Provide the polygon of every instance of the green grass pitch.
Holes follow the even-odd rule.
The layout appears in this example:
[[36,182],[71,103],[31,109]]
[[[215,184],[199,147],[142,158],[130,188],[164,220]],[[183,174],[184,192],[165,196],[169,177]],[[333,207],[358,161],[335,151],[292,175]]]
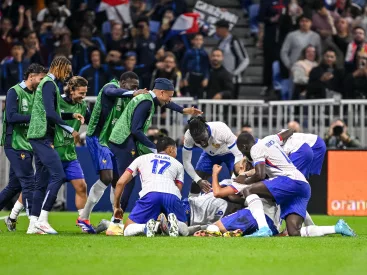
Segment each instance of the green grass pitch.
[[[55,236],[47,235],[25,235],[28,222],[26,217],[20,217],[16,232],[8,232],[2,219],[0,223],[0,274],[145,274],[186,274],[219,274],[223,275],[242,274],[292,274],[296,275],[305,274],[367,274],[367,217],[345,217],[346,222],[357,232],[358,237],[352,238],[337,236],[331,236],[319,238],[272,238],[256,239],[234,238],[230,239],[220,238],[179,238],[159,237],[153,238],[139,237],[129,238],[82,234],[78,228],[74,226],[76,213],[63,212],[50,214],[50,223],[60,234]],[[338,217],[312,216],[317,225],[332,225],[336,223]],[[111,213],[93,213],[92,221],[97,224],[101,218],[110,218]],[[4,216],[9,213],[0,212],[0,216]]]

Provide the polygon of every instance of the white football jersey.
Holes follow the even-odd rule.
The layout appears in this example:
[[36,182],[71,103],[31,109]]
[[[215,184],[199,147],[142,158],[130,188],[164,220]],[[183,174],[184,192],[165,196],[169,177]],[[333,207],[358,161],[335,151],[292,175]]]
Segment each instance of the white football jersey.
[[176,184],[183,184],[184,180],[184,170],[183,166],[180,162],[173,158],[165,154],[154,154],[152,153],[141,156],[134,160],[131,164],[127,169],[127,171],[131,172],[134,177],[139,173],[142,187],[142,189],[139,193],[140,198],[144,197],[147,193],[154,192],[158,192],[171,194],[175,195],[181,200],[181,193]]
[[186,131],[184,138],[184,148],[187,150],[192,150],[194,146],[201,148],[211,156],[223,155],[227,154],[231,152],[235,155],[236,159],[242,159],[242,154],[238,149],[236,143],[237,138],[226,124],[222,122],[207,122],[208,130],[210,135],[208,143],[209,144],[206,148],[202,148],[200,145],[195,143],[191,135],[189,130]]
[[288,155],[297,151],[302,145],[306,143],[307,144],[311,147],[316,143],[318,136],[313,134],[295,133],[290,137],[288,138],[283,146],[283,149],[286,153]]
[[271,179],[278,176],[286,176],[292,179],[307,182],[307,181],[301,172],[299,172],[288,157],[279,143],[280,143],[279,137],[276,135],[270,135],[260,140],[252,147],[250,152],[254,167],[260,163],[265,163],[266,173]]

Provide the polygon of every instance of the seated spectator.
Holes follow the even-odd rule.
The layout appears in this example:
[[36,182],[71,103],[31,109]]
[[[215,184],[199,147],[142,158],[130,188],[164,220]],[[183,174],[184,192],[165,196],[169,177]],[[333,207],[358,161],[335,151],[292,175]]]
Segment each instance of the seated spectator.
[[154,68],[156,47],[156,39],[158,38],[150,33],[149,20],[147,17],[137,19],[136,27],[131,31],[133,39],[134,37],[136,51],[138,58],[138,64],[143,64],[147,67]]
[[131,38],[126,34],[124,32],[123,25],[118,23],[114,23],[116,24],[113,24],[111,29],[111,33],[106,36],[106,45],[107,51],[114,50],[118,50],[122,52],[124,54],[128,51],[134,50],[133,49],[133,42]]
[[198,33],[193,35],[191,40],[191,44],[192,48],[186,51],[181,64],[181,68],[183,76],[183,88],[184,86],[186,91],[185,93],[196,98],[201,99],[203,98],[203,93],[208,84],[209,72],[209,58],[207,53],[203,47],[204,40],[203,39],[203,35]]
[[345,86],[345,95],[347,98],[354,99],[367,99],[367,52],[361,52],[359,53],[358,64],[358,69],[356,70],[352,73],[347,75],[344,86]]
[[140,17],[144,16],[148,16],[148,12],[146,8],[146,4],[144,0],[132,0],[131,3],[130,9],[130,13],[132,20],[133,24],[136,24],[137,19]]
[[119,79],[121,75],[123,70],[122,63],[122,54],[120,51],[116,50],[110,50],[107,55],[105,61],[108,67],[108,69],[113,78]]
[[367,52],[367,44],[365,41],[365,32],[363,28],[358,26],[353,29],[353,41],[349,43],[347,49],[345,57],[345,67],[346,73],[353,73],[358,67],[357,63],[358,55],[359,52]]
[[348,45],[351,39],[350,34],[348,21],[344,18],[339,18],[336,23],[336,28],[337,32],[333,37],[333,41],[334,43],[338,48],[341,52],[343,56],[344,61]]
[[343,91],[343,87],[344,71],[336,67],[336,53],[333,48],[329,48],[324,51],[322,63],[317,67],[313,68],[310,73],[309,80],[306,97],[309,99],[319,99],[332,97],[337,96],[335,93],[341,95]]
[[10,56],[11,52],[11,48],[13,40],[13,32],[12,30],[13,26],[11,21],[9,18],[3,17],[0,22],[0,49],[1,47],[0,56],[0,63],[5,57]]
[[130,51],[125,54],[124,59],[125,57],[123,64],[121,73],[123,73],[129,71],[135,72],[139,77],[139,84],[141,88],[145,88],[149,87],[151,78],[150,70],[149,66],[148,68],[145,64],[137,64],[137,55],[134,51]]
[[209,73],[209,80],[208,85],[206,91],[206,99],[230,99],[234,97],[234,85],[232,81],[232,74],[225,69],[223,65],[223,51],[217,48],[211,52],[210,59],[210,65],[211,65]]
[[363,8],[363,10],[362,15],[358,16],[355,20],[353,24],[353,27],[355,27],[359,26],[363,28],[366,34],[367,30],[367,6],[366,4]]
[[339,18],[340,17],[336,12],[327,10],[327,9],[322,1],[320,1],[316,4],[315,8],[317,12],[313,14],[312,21],[312,26],[315,31],[320,34],[322,40],[326,40],[331,38],[331,37],[337,33],[336,30],[335,23]]
[[101,37],[101,34],[97,27],[95,23],[96,17],[95,11],[93,10],[86,10],[83,17],[84,20],[83,21],[85,26],[89,27],[92,32],[92,36],[95,37]]
[[51,26],[55,29],[60,29],[64,27],[65,27],[65,23],[67,18],[71,16],[71,12],[64,6],[60,6],[58,1],[56,0],[49,0],[44,2],[46,2],[46,8],[43,9],[38,13],[37,18],[37,22],[41,23],[44,22],[48,22],[52,23]]
[[108,72],[108,67],[102,64],[103,56],[102,52],[98,49],[93,49],[90,54],[90,64],[84,67],[80,70],[79,75],[83,77],[88,80],[88,87],[87,96],[97,96],[100,90],[112,77]]
[[72,54],[73,52],[73,70],[77,72],[85,66],[89,64],[88,56],[90,56],[90,52],[95,48],[100,49],[105,55],[106,51],[105,46],[102,40],[98,37],[93,37],[91,29],[87,25],[83,25],[80,30],[80,39],[74,40],[73,43]]
[[23,43],[25,51],[25,59],[29,61],[31,63],[36,63],[40,64],[45,65],[45,63],[41,55],[39,41],[37,37],[37,35],[35,31],[28,30],[24,32],[23,37]]
[[166,10],[163,17],[161,22],[160,23],[159,33],[159,37],[164,37],[170,31],[171,27],[175,21],[175,16],[173,11],[171,10]]
[[343,120],[339,119],[335,121],[334,121],[329,128],[328,132],[325,136],[325,143],[327,147],[327,148],[338,149],[357,148],[361,148],[360,142],[355,138],[350,136],[347,131],[347,127]]
[[314,67],[318,66],[318,62],[319,58],[315,47],[309,44],[302,52],[300,60],[296,62],[293,66],[291,70],[293,83],[294,83],[293,99],[305,99],[307,86],[309,79],[309,75],[311,71]]
[[245,124],[243,125],[242,125],[241,129],[238,134],[237,136],[238,136],[242,133],[246,132],[251,134],[251,135],[253,134],[253,130],[250,124]]
[[292,129],[295,133],[301,133],[301,129],[300,124],[296,121],[289,121],[287,125],[288,129]]
[[154,70],[151,79],[150,89],[153,89],[154,84],[154,80],[157,78],[166,78],[172,81],[173,85],[174,85],[175,89],[176,96],[181,96],[180,87],[180,85],[182,77],[181,73],[178,69],[177,66],[176,58],[174,54],[170,52],[166,52],[161,63],[161,67]]
[[7,91],[13,86],[23,80],[23,73],[26,71],[30,64],[29,61],[23,59],[24,51],[23,44],[19,43],[14,43],[11,49],[11,54],[12,58],[4,62],[2,66],[2,78],[3,92]]

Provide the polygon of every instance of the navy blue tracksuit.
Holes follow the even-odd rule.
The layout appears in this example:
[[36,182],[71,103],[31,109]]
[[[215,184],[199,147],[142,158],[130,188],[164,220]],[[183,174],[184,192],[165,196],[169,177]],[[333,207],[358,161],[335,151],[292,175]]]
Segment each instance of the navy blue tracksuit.
[[[41,211],[41,210],[50,211],[57,198],[57,194],[61,186],[65,181],[66,178],[61,160],[58,153],[54,149],[53,145],[55,132],[55,125],[58,125],[70,134],[74,131],[63,119],[72,119],[72,114],[62,114],[62,118],[56,113],[56,88],[52,82],[46,82],[43,87],[42,92],[47,121],[47,129],[46,134],[43,138],[37,139],[29,139],[34,152],[36,168],[35,185],[33,200],[33,205],[31,215],[38,217]],[[53,78],[55,76],[49,75]]]
[[[25,150],[16,150],[12,148],[12,138],[13,124],[30,123],[30,115],[19,114],[18,109],[17,94],[14,89],[10,89],[7,94],[6,101],[6,121],[7,125],[5,143],[4,145],[5,153],[10,163],[9,182],[7,186],[0,192],[0,210],[6,206],[14,196],[23,191],[23,203],[25,206],[26,210],[30,212],[32,208],[33,192],[35,182],[34,181],[34,172],[32,164],[33,156],[33,152]],[[25,86],[25,84],[21,83],[22,88],[31,93]]]
[[[136,108],[134,111],[133,116],[131,123],[131,135],[120,145],[112,143],[109,143],[109,147],[113,153],[115,157],[119,176],[121,176],[136,157],[138,157],[137,153],[136,142],[139,141],[147,147],[152,149],[156,148],[155,144],[143,133],[144,125],[150,113],[152,105],[150,101],[142,101]],[[135,185],[134,178],[125,188],[121,200],[121,208],[125,211],[129,201],[130,196]],[[165,106],[170,109],[178,112],[183,113],[183,108],[180,106],[172,102],[171,102]],[[158,101],[154,96],[154,102],[155,106],[160,105]]]

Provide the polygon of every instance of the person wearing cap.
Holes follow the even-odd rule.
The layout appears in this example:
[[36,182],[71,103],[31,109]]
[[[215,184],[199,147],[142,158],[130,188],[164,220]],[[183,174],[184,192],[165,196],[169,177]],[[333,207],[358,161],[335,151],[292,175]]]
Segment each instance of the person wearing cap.
[[1,69],[2,73],[2,86],[3,84],[2,91],[8,91],[12,87],[23,80],[23,74],[28,68],[31,63],[23,58],[24,52],[24,46],[20,43],[14,43],[11,50],[12,59],[4,62]]
[[[116,159],[119,176],[123,174],[127,168],[135,158],[141,155],[152,153],[157,153],[156,146],[146,135],[147,131],[151,125],[153,116],[157,107],[162,106],[168,107],[172,110],[183,114],[196,115],[202,114],[202,112],[194,107],[188,108],[184,108],[171,102],[174,92],[174,87],[171,81],[165,78],[156,78],[153,90],[148,93],[136,96],[125,108],[124,112],[116,122],[109,139],[109,146]],[[127,206],[129,198],[135,184],[131,184],[125,188],[121,203],[122,209],[125,210]]]
[[216,33],[220,40],[217,47],[222,50],[224,56],[223,65],[226,70],[233,74],[234,78],[233,81],[235,85],[234,98],[238,98],[238,94],[239,90],[238,84],[242,82],[242,74],[248,66],[250,62],[249,57],[246,50],[238,38],[232,35],[229,30],[230,26],[228,21],[222,19],[216,22]]

